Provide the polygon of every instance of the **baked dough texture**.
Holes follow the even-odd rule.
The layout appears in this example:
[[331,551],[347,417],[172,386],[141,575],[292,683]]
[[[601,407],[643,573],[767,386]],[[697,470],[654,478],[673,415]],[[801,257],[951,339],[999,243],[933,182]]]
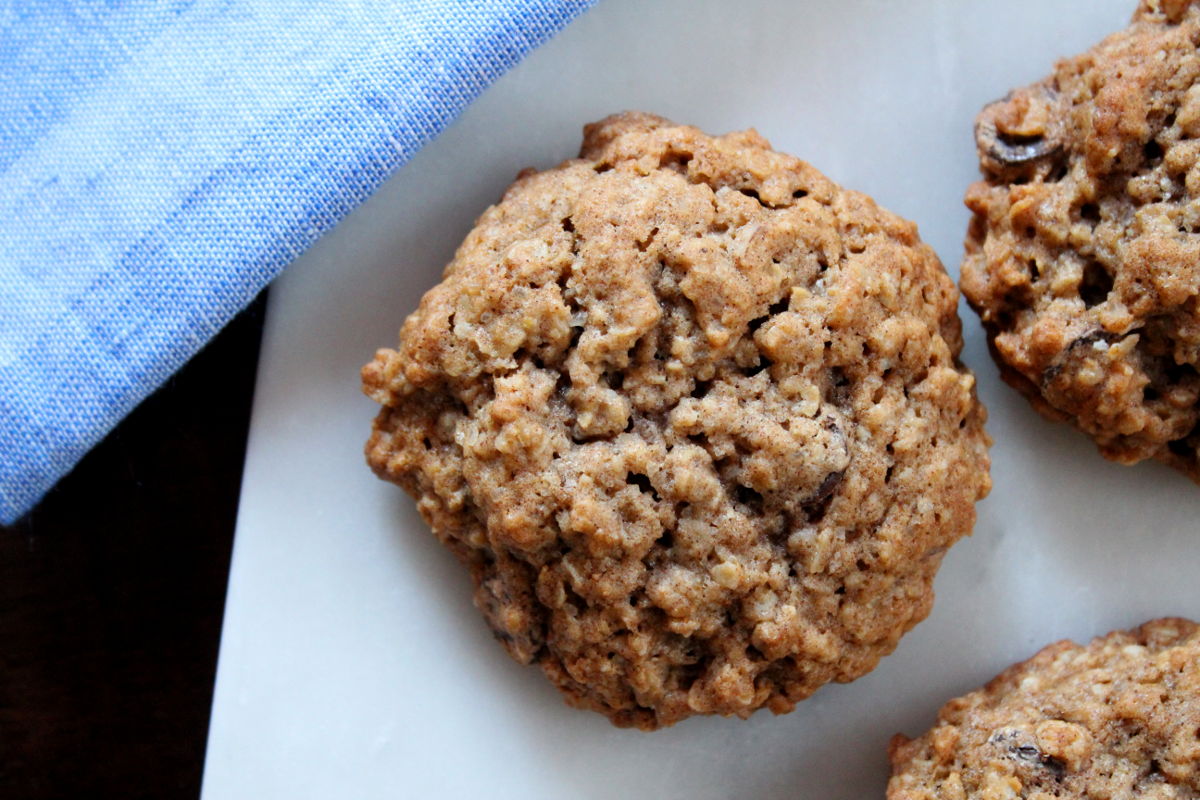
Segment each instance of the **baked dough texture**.
[[1010,667],[978,691],[950,701],[940,711],[936,727],[917,740],[896,736],[889,751],[894,771],[887,792],[888,800],[1049,800],[1053,798],[1103,798],[1107,800],[1177,800],[1200,798],[1200,627],[1184,619],[1160,619],[1133,630],[1113,632],[1083,647],[1067,640],[1047,647],[1028,661]]
[[363,371],[364,391],[382,405],[366,449],[371,468],[408,491],[436,535],[471,569],[477,606],[514,659],[539,665],[573,705],[603,712],[617,725],[656,729],[695,714],[748,715],[762,706],[784,713],[827,681],[849,681],[869,671],[930,609],[932,580],[946,548],[972,529],[975,502],[989,490],[985,412],[974,397],[972,374],[957,361],[961,346],[955,287],[913,225],[881,209],[867,196],[840,189],[806,163],[774,151],[754,130],[715,137],[647,114],[627,113],[587,126],[580,158],[543,172],[526,171],[479,219],[443,275],[404,324],[398,350],[380,350]]
[[965,297],[980,315],[1003,376],[1049,418],[1068,421],[1095,439],[1105,457],[1126,463],[1158,459],[1200,480],[1200,222],[1200,3],[1147,0],[1138,7],[1131,26],[1082,55],[1059,62],[1051,76],[985,108],[977,119],[976,138],[984,180],[971,186],[965,199],[974,216],[969,228],[961,284]]

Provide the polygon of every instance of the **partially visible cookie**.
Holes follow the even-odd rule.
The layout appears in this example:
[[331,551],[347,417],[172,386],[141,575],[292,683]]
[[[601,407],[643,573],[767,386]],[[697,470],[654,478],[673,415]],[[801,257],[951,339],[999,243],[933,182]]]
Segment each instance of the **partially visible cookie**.
[[889,746],[893,772],[887,791],[888,800],[985,800],[1087,798],[1167,800],[1200,797],[1200,626],[1183,619],[1160,619],[1128,632],[1113,632],[1082,647],[1066,640],[1045,648],[1028,661],[1010,667],[982,689],[947,703],[940,711],[936,727],[916,740],[897,735]]
[[478,605],[497,637],[517,661],[538,665],[574,705],[606,713],[618,725],[656,729],[697,713],[747,716],[760,707],[783,713],[828,681],[848,681],[866,673],[930,610],[934,575],[946,549],[972,529],[975,502],[990,488],[983,407],[975,400],[973,375],[957,360],[962,346],[955,287],[914,225],[839,187],[801,160],[776,152],[753,130],[716,137],[646,114],[623,114],[587,127],[580,158],[543,172],[526,171],[478,221],[443,276],[404,324],[398,349],[381,350],[363,370],[364,390],[382,405],[366,450],[372,469],[410,492],[435,534],[472,570]]
[[1104,456],[1125,463],[1158,458],[1200,482],[1200,88],[1200,3],[1175,0],[1142,0],[1129,29],[1109,37],[1085,54],[1059,62],[1051,76],[985,108],[976,121],[976,138],[984,180],[971,186],[965,201],[975,215],[969,227],[961,286],[966,299],[981,317],[1003,376],[1047,416],[1070,422],[1096,440]]

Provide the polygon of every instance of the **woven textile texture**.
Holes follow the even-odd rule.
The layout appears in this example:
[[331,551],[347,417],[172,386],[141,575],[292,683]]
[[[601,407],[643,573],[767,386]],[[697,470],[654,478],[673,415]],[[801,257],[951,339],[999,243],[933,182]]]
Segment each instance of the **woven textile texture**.
[[16,0],[0,4],[0,522],[11,522],[25,511],[126,413],[192,355],[290,261],[370,194],[387,176],[451,121],[488,84],[596,0]]

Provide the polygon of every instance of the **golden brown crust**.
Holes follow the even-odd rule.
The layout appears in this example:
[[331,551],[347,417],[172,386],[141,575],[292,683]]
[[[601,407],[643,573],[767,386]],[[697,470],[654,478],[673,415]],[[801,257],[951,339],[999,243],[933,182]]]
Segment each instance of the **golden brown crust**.
[[1113,632],[1082,647],[1066,640],[1049,646],[1027,661],[1008,668],[980,690],[950,701],[941,709],[936,727],[916,740],[897,735],[889,747],[893,773],[887,792],[888,800],[991,800],[1069,798],[1156,798],[1200,798],[1200,627],[1184,619],[1159,619],[1131,631]]
[[977,119],[976,136],[984,180],[970,187],[965,201],[975,215],[969,229],[962,272],[962,292],[982,319],[1002,375],[1048,417],[1069,421],[1094,438],[1105,456],[1127,464],[1154,457],[1200,479],[1200,167],[1200,4],[1168,0],[1143,0],[1129,29],[1109,37],[1085,54],[1061,61],[1050,77],[985,108]]
[[954,286],[913,225],[881,210],[866,196],[841,190],[806,163],[776,152],[753,130],[715,138],[646,114],[624,114],[587,126],[581,157],[544,172],[527,171],[479,220],[436,286],[404,324],[399,350],[383,350],[363,369],[364,391],[383,405],[366,451],[374,470],[409,491],[436,534],[473,570],[477,604],[514,659],[539,665],[576,706],[603,711],[617,724],[653,729],[699,713],[748,715],[763,705],[782,713],[829,680],[848,681],[870,670],[931,607],[931,581],[945,549],[971,530],[975,501],[988,490],[985,413],[974,397],[972,375],[956,361],[961,345]]

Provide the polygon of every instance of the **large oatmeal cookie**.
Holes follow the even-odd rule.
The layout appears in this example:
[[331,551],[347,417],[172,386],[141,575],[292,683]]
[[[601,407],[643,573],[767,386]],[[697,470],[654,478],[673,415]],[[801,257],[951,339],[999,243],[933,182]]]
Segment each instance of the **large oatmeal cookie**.
[[984,179],[970,188],[965,201],[974,214],[968,233],[962,281],[963,294],[980,315],[1004,377],[1048,417],[1069,421],[1094,438],[1105,456],[1128,464],[1153,457],[1200,479],[1200,187],[1200,4],[1174,0],[1143,0],[1129,29],[1109,37],[1086,54],[1059,62],[1052,76],[984,109],[977,120],[976,137]]
[[913,225],[882,210],[862,194],[841,190],[803,161],[775,152],[753,130],[715,138],[646,114],[623,114],[586,127],[581,157],[544,172],[526,171],[478,221],[443,276],[403,325],[399,350],[381,350],[363,370],[364,390],[382,405],[366,450],[372,468],[411,493],[434,532],[473,572],[478,607],[514,659],[538,664],[574,705],[606,713],[618,725],[653,729],[699,713],[747,715],[764,706],[783,713],[829,680],[849,681],[869,671],[931,607],[931,581],[947,547],[972,529],[975,502],[989,490],[984,411],[973,395],[973,377],[957,360],[961,345],[954,286]]
[[896,736],[889,750],[894,772],[887,791],[888,800],[996,800],[1074,798],[1181,800],[1200,797],[1200,627],[1184,619],[1163,619],[1144,624],[1139,629],[1111,633],[1082,647],[1066,640],[1047,647],[1028,661],[1010,667],[980,690],[950,701],[941,709],[936,727],[917,740]]

